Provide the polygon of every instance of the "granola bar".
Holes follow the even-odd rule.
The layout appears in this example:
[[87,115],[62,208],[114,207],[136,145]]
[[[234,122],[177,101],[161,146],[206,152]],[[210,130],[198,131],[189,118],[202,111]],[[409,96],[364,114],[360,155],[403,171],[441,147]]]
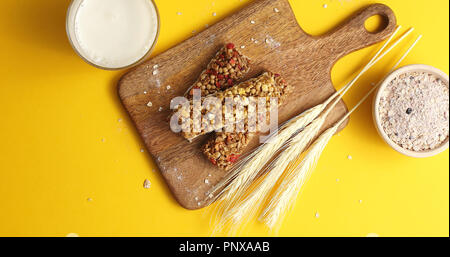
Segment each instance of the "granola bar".
[[219,132],[212,138],[202,147],[202,151],[212,164],[218,166],[219,168],[227,170],[229,168],[237,161],[245,148],[248,144],[252,133],[235,133]]
[[[248,144],[251,137],[256,133],[237,133],[221,132],[217,132],[214,138],[212,138],[202,147],[202,151],[212,164],[217,166],[222,169],[227,170],[236,162],[237,162],[239,158]],[[283,96],[279,100],[278,105],[282,104]]]
[[[230,87],[234,86],[236,82],[240,81],[250,69],[250,60],[235,48],[234,44],[230,43],[220,49],[220,50],[210,62],[206,70],[201,74],[199,78],[188,91],[185,96],[189,99],[192,99],[193,95],[193,89],[200,89],[203,97],[217,92],[225,90]],[[232,148],[233,146],[232,152],[240,152],[248,143],[249,135],[248,133],[217,132],[203,149],[208,149],[222,141],[226,141]],[[228,160],[232,162],[235,158],[232,155]]]
[[[248,117],[248,103],[250,97],[266,97],[266,110],[257,111],[266,114],[272,108],[274,103],[269,98],[277,98],[280,103],[282,97],[287,93],[288,87],[283,79],[279,75],[267,72],[256,78],[244,82],[220,92],[213,94],[215,101],[211,105],[206,105],[207,101],[213,99],[209,97],[202,97],[201,103],[207,106],[201,109],[201,112],[194,113],[194,102],[190,99],[189,110],[180,107],[174,115],[177,115],[178,121],[182,123],[183,129],[182,136],[190,141],[199,136],[214,131],[219,131],[226,126],[225,122],[216,122],[217,117],[224,121],[234,120],[235,122],[244,121],[245,125]],[[231,99],[238,102],[243,103],[243,108],[242,112],[233,109],[231,113],[226,110],[227,99]],[[245,129],[241,132],[246,132]],[[215,113],[219,115],[211,114]]]
[[203,97],[226,89],[232,86],[237,82],[240,81],[249,70],[250,59],[242,54],[235,46],[233,43],[228,43],[217,52],[215,56],[210,62],[205,70],[201,74],[198,79],[188,90],[185,95],[188,99],[192,98],[194,89],[200,89]]

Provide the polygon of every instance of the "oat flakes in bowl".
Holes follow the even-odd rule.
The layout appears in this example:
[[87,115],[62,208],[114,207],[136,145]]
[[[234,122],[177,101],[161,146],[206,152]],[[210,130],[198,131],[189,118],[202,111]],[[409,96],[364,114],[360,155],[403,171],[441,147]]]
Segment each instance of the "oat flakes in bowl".
[[414,157],[427,157],[432,156],[441,152],[448,148],[449,136],[449,86],[448,75],[433,67],[426,65],[422,65],[416,64],[403,67],[388,75],[382,83],[375,97],[374,106],[374,118],[378,132],[387,143],[394,149],[403,154]]

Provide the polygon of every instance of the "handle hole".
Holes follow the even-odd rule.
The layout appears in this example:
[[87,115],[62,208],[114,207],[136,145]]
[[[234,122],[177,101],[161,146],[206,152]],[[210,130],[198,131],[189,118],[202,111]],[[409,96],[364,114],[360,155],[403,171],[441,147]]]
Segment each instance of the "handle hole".
[[389,19],[388,17],[384,15],[376,14],[366,19],[364,25],[366,30],[370,33],[376,34],[386,29],[389,24]]

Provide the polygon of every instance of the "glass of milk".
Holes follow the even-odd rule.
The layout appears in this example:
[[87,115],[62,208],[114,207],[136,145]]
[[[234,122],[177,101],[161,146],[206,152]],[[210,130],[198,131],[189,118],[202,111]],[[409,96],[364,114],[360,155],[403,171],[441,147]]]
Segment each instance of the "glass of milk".
[[159,34],[159,27],[160,23],[158,11],[155,4],[152,0],[73,0],[68,10],[66,24],[66,28],[69,40],[77,54],[87,62],[96,67],[111,70],[126,68],[142,62],[151,52],[155,45]]

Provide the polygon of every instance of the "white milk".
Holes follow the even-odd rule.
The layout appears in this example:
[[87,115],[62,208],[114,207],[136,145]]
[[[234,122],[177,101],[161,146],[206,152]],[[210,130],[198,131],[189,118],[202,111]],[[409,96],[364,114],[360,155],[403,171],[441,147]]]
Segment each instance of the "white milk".
[[77,52],[90,62],[100,67],[113,69],[125,67],[133,64],[139,61],[148,54],[156,39],[158,31],[158,17],[156,9],[151,0],[74,0],[68,14],[67,27],[68,33],[72,43]]

